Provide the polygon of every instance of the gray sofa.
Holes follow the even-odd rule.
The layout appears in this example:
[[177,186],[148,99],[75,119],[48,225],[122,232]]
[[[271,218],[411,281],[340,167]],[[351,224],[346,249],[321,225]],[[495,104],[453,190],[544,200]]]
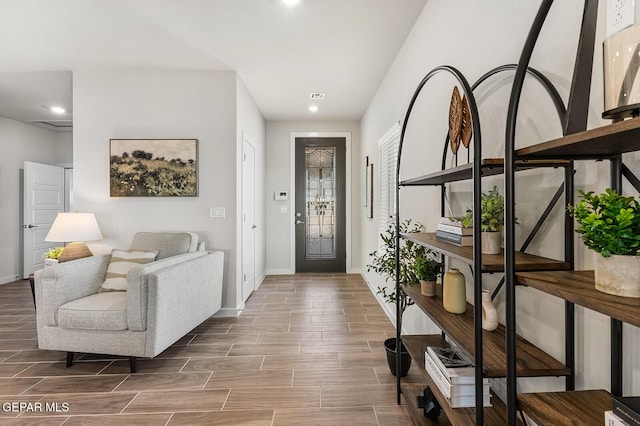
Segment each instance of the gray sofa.
[[126,274],[128,290],[100,292],[111,256],[95,256],[59,264],[35,272],[38,343],[40,349],[67,351],[67,367],[71,366],[75,352],[130,356],[131,370],[135,372],[135,357],[155,357],[221,308],[222,295],[223,253],[198,250],[197,234],[188,233],[145,233],[135,234],[130,250],[158,251],[156,261],[135,267]]

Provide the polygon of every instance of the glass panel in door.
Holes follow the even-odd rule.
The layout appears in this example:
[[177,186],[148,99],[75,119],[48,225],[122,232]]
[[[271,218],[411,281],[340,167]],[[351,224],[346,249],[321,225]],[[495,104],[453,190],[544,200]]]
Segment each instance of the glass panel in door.
[[345,181],[345,151],[344,138],[296,138],[296,272],[345,272],[346,254],[344,233],[345,225]]

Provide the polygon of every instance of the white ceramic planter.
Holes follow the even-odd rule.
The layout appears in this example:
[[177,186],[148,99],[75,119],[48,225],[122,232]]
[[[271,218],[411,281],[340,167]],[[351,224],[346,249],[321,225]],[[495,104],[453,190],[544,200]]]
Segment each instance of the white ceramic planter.
[[640,298],[640,256],[622,255],[613,255],[607,258],[598,253],[595,253],[595,286],[597,290],[610,294],[627,297],[631,297]]
[[498,232],[482,232],[481,236],[482,254],[500,254],[501,252],[502,232],[496,231]]

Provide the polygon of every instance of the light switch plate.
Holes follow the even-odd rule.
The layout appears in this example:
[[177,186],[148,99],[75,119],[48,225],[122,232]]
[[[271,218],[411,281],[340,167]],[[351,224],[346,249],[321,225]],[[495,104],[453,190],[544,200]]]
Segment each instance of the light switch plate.
[[224,207],[211,207],[210,210],[210,218],[225,218],[226,213]]

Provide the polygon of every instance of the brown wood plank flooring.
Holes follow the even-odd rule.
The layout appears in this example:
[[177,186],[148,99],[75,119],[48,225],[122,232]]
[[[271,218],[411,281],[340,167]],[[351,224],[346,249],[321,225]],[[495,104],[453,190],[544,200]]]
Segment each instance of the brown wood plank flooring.
[[[360,275],[338,274],[299,274],[289,276],[269,276],[247,301],[245,310],[239,318],[210,318],[154,359],[138,359],[138,373],[130,375],[128,358],[99,354],[80,354],[72,368],[65,368],[65,352],[38,350],[33,304],[27,280],[0,286],[0,402],[42,403],[42,410],[0,410],[1,425],[185,425],[250,425],[254,426],[343,425],[411,425],[404,406],[396,406],[395,380],[387,368],[383,340],[395,336],[395,330]],[[45,403],[57,403],[58,411],[45,410]]]

